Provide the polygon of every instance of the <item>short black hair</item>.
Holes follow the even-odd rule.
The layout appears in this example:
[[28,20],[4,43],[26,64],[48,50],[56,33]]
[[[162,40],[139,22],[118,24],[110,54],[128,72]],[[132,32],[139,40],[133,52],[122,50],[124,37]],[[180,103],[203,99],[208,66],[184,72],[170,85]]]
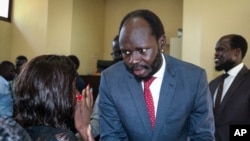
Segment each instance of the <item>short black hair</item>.
[[28,61],[27,57],[23,55],[20,55],[16,57],[16,61],[19,60],[24,60]]
[[77,56],[73,55],[69,55],[68,57],[72,62],[73,60],[73,62],[75,65],[76,70],[79,68],[80,64],[80,62]]
[[156,14],[149,10],[143,9],[138,9],[140,10],[136,10],[129,13],[125,16],[121,22],[119,29],[119,33],[120,33],[122,26],[130,19],[138,17],[142,18],[147,21],[150,26],[152,34],[153,35],[157,38],[155,39],[158,40],[161,36],[165,34],[164,27],[160,19]]
[[16,57],[15,64],[17,74],[19,74],[22,66],[27,62],[28,62],[28,61],[27,57],[23,55],[20,55]]
[[113,41],[118,42],[119,42],[119,35],[116,35],[113,40]]
[[233,36],[232,34],[231,43],[230,44],[232,48],[240,48],[242,53],[242,58],[244,58],[248,48],[248,45],[246,39],[240,35],[238,35],[234,34]]
[[248,48],[248,44],[246,40],[243,36],[236,34],[227,34],[229,35],[225,35],[219,39],[222,40],[224,38],[230,38],[230,46],[232,49],[239,48],[241,49],[242,56],[242,60],[245,56]]
[[1,62],[0,63],[0,75],[4,75],[8,69],[8,68],[13,67],[14,69],[14,64],[11,62],[6,60]]
[[8,81],[10,81],[14,79],[15,75],[15,67],[13,63],[9,61],[5,60],[5,61],[0,62],[0,75],[6,79]]

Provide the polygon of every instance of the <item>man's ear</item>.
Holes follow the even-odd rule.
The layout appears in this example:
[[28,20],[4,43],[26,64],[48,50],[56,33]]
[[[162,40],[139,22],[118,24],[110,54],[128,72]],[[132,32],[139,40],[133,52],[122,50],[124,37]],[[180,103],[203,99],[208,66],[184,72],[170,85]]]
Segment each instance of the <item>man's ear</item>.
[[242,53],[240,48],[236,48],[235,51],[235,55],[237,58],[241,58],[242,60]]
[[161,50],[164,50],[166,47],[166,37],[167,36],[163,35],[159,38],[159,46]]

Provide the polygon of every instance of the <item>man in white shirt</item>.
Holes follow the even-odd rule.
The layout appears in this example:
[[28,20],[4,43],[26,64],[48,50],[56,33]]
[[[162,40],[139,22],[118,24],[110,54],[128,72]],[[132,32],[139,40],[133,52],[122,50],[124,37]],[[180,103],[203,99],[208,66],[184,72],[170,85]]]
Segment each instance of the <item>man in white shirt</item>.
[[[250,100],[249,102],[250,96],[250,73],[248,68],[244,65],[242,61],[246,54],[248,46],[246,40],[240,35],[232,34],[222,36],[216,44],[215,51],[215,69],[218,71],[224,71],[224,73],[213,80],[209,84],[211,92],[213,96],[214,104],[214,108],[215,124],[216,128],[215,133],[216,141],[229,141],[230,135],[229,133],[230,125],[245,124],[250,124]],[[219,96],[219,86],[218,86],[221,81],[225,73],[229,75],[224,79],[223,90],[221,93],[221,96]]]

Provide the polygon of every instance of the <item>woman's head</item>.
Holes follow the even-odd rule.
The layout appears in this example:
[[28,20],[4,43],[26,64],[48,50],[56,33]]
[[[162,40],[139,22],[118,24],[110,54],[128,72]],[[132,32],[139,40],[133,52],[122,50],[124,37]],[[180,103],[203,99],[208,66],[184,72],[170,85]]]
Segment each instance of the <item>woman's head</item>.
[[24,66],[23,70],[18,78],[15,88],[15,105],[14,112],[16,120],[23,126],[26,127],[38,125],[46,125],[54,127],[60,127],[69,128],[69,126],[73,121],[73,111],[75,100],[75,96],[76,92],[75,87],[75,83],[76,71],[72,62],[69,58],[65,56],[53,55],[40,55],[42,56],[35,57]]

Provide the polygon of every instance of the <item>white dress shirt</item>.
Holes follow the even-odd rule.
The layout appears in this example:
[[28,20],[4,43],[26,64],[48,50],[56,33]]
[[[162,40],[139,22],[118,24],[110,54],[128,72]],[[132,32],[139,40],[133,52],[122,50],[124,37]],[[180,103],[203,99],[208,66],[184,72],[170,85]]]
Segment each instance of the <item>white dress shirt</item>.
[[[227,72],[229,76],[226,78],[225,78],[224,82],[222,95],[221,100],[222,101],[224,97],[226,94],[226,93],[234,80],[237,75],[243,67],[244,65],[245,64],[241,63],[240,64],[236,66]],[[215,104],[216,94],[217,96],[217,91],[218,87],[216,90],[213,98]]]
[[[161,68],[152,76],[156,78],[155,79],[150,86],[151,87],[149,87],[152,94],[153,99],[154,103],[155,113],[155,118],[157,114],[156,114],[157,112],[158,102],[160,94],[161,86],[163,79],[164,74],[166,65],[165,59],[162,53],[162,60],[163,60]],[[144,90],[144,83],[142,80],[142,86]]]

